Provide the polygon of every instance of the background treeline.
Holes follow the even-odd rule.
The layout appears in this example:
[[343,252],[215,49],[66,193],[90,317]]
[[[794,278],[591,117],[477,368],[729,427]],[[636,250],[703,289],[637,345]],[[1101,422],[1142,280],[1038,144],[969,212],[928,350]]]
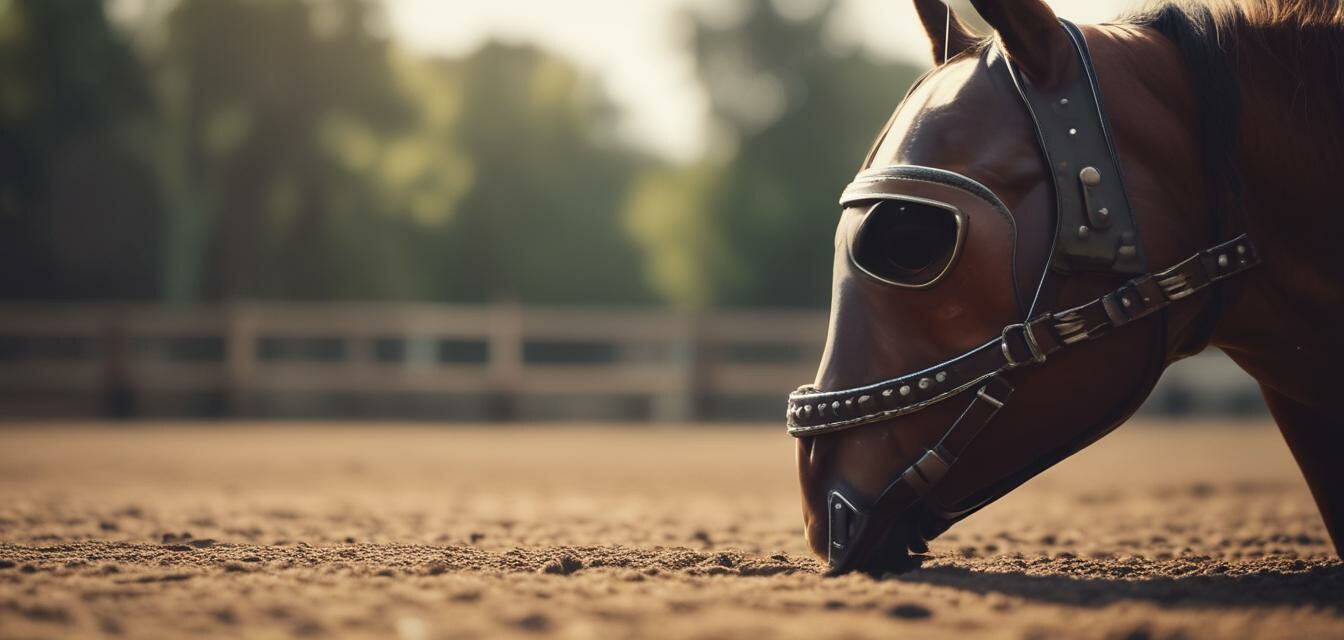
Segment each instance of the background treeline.
[[747,0],[740,20],[724,26],[686,15],[686,40],[712,104],[715,137],[704,159],[675,165],[626,144],[616,132],[617,111],[575,65],[537,48],[492,43],[457,59],[415,57],[382,34],[379,3],[362,0],[176,0],[150,25],[115,24],[98,0],[0,0],[0,298],[11,300],[132,299],[187,303],[233,299],[489,301],[566,304],[667,304],[692,307],[820,305],[828,299],[836,194],[851,176],[869,143],[918,70],[836,45],[826,34],[833,3],[807,18],[785,18],[769,0]]

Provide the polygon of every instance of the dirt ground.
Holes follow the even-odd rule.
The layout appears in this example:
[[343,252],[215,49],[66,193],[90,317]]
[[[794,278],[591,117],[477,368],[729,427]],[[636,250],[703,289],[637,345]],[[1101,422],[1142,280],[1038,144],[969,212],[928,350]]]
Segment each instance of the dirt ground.
[[398,639],[496,637],[963,637],[1048,638],[1344,637],[1344,571],[1286,448],[1270,425],[1131,424],[964,522],[935,542],[922,568],[902,576],[824,578],[804,547],[791,440],[778,428],[350,426],[250,424],[26,425],[0,426],[0,638],[87,637],[389,637]]

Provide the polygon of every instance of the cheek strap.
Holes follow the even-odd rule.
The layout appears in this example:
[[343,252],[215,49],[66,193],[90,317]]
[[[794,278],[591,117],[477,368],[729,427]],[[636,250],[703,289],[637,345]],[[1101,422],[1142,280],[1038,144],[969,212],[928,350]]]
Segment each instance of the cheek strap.
[[872,553],[883,546],[874,544],[879,537],[887,535],[894,514],[903,513],[926,496],[946,474],[965,450],[1004,405],[1013,392],[1012,386],[996,375],[977,390],[970,404],[938,443],[926,452],[885,489],[873,503],[865,508],[858,507],[856,501],[837,489],[828,495],[828,561],[830,574],[842,574],[869,563],[862,550]]

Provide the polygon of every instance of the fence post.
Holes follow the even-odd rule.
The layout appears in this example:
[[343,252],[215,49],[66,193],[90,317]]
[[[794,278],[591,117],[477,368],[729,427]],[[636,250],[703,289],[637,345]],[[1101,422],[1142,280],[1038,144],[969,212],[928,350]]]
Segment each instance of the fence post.
[[228,303],[224,309],[226,350],[225,369],[225,393],[229,414],[234,418],[245,417],[252,415],[253,394],[257,346],[255,310],[247,303]]
[[131,371],[131,348],[126,309],[123,305],[115,304],[104,308],[100,314],[102,321],[102,343],[103,377],[102,400],[104,416],[112,418],[130,418],[137,414],[136,390]]
[[701,392],[700,377],[703,365],[702,330],[703,318],[700,314],[688,312],[679,315],[676,330],[669,336],[670,358],[669,367],[675,369],[675,381],[669,389],[653,398],[650,417],[656,422],[690,422],[701,418],[704,399]]
[[488,418],[495,420],[510,420],[517,417],[520,384],[524,371],[523,336],[523,311],[516,302],[496,302],[489,307],[489,325],[487,329],[487,367],[489,383]]

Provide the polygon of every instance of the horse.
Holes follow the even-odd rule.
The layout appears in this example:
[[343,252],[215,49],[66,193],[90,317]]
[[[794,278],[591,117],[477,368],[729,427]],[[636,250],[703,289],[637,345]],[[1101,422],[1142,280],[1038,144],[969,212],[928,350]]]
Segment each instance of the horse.
[[1135,413],[1167,365],[1212,346],[1220,349],[1255,380],[1315,499],[1336,551],[1344,555],[1344,420],[1335,401],[1344,391],[1344,217],[1336,200],[1344,153],[1344,8],[1329,0],[1248,0],[1229,6],[1166,4],[1114,23],[1078,27],[1060,18],[1041,0],[971,0],[995,35],[982,40],[939,0],[914,0],[935,63],[900,102],[840,200],[828,335],[816,379],[789,395],[787,427],[795,437],[807,541],[832,572],[904,572],[941,532],[1027,480],[1106,435]]

